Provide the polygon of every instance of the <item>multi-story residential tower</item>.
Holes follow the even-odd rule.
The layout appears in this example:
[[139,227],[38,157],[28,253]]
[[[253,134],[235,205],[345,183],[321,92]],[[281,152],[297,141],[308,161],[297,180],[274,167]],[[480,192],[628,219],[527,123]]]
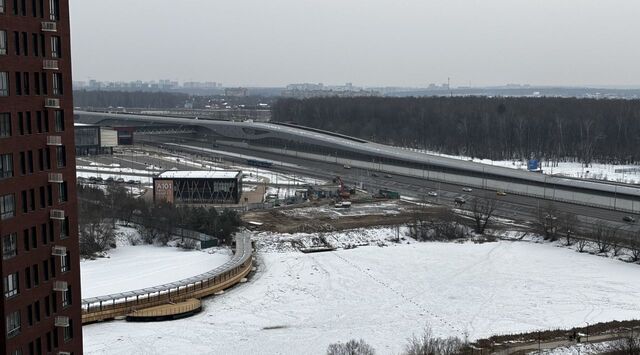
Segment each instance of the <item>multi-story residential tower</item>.
[[0,354],[82,354],[80,281],[74,145],[69,10],[68,0],[0,0],[0,232],[2,256],[0,271],[3,280],[2,297],[0,304]]

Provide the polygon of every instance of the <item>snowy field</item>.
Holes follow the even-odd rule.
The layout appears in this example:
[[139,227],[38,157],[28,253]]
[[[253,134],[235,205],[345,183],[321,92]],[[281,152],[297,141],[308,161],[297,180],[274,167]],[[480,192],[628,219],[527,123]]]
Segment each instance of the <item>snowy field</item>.
[[259,270],[250,281],[222,295],[206,300],[204,312],[188,319],[159,323],[135,323],[113,322],[83,326],[85,353],[90,354],[178,354],[186,352],[196,354],[324,354],[329,343],[360,337],[374,346],[380,354],[396,354],[401,351],[407,337],[420,332],[424,324],[430,324],[437,336],[468,334],[471,339],[502,333],[584,325],[584,321],[593,322],[640,318],[640,266],[580,253],[544,244],[505,241],[483,244],[410,243],[381,248],[372,246],[328,253],[304,254],[293,252],[261,253]]
[[[201,251],[187,251],[174,247],[162,247],[150,245],[141,245],[135,246],[127,245],[125,240],[121,238],[116,249],[110,250],[107,258],[98,258],[94,260],[81,260],[81,267],[82,298],[88,298],[160,285],[197,275],[211,270],[227,262],[231,256],[231,250],[224,248],[214,248]],[[126,233],[132,229],[120,227],[120,233]]]

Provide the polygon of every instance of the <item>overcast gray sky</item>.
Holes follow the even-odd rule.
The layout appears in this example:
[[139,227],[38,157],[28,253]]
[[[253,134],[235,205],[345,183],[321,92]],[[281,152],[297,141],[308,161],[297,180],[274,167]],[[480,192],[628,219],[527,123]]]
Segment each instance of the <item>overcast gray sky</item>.
[[499,85],[509,83],[526,83],[546,85],[640,85],[640,1],[632,0],[215,0],[70,0],[74,73],[74,80],[155,80],[164,78],[185,81],[217,81],[229,85],[278,86],[296,82],[322,82],[329,85],[350,82],[361,85],[425,86],[430,83],[444,83],[449,76],[453,85]]

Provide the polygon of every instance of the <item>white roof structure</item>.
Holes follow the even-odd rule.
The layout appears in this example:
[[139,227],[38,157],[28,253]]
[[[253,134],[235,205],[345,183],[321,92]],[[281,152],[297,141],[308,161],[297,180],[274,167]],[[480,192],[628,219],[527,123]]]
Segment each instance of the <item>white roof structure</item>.
[[231,171],[216,170],[212,171],[167,171],[160,174],[157,178],[176,179],[234,179],[241,175],[242,171],[237,170]]

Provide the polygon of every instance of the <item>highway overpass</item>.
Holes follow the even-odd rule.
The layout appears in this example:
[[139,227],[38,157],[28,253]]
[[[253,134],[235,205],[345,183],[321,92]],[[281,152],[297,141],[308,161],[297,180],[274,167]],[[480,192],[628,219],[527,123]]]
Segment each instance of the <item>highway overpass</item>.
[[118,113],[75,111],[77,122],[117,126],[134,126],[147,130],[158,130],[168,134],[161,138],[174,142],[186,142],[178,134],[170,135],[171,130],[197,132],[187,140],[192,145],[209,146],[226,146],[247,149],[258,153],[285,155],[309,160],[335,163],[383,173],[392,173],[489,190],[500,190],[512,194],[565,202],[633,213],[640,213],[640,189],[635,186],[551,176],[520,170],[493,166],[417,152],[371,142],[356,138],[310,128],[283,124],[251,122],[240,122]]

